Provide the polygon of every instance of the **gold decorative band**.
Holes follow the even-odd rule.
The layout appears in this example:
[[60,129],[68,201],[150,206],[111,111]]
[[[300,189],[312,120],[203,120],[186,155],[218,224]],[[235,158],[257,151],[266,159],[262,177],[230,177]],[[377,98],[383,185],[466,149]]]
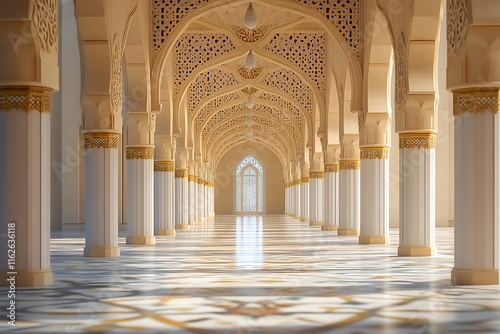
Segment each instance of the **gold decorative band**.
[[201,178],[198,178],[198,184],[203,185],[204,185],[205,180]]
[[188,176],[188,169],[175,169],[175,178],[187,178]]
[[480,113],[488,111],[495,113],[498,113],[500,110],[499,99],[499,93],[498,89],[487,90],[489,89],[479,90],[471,90],[460,92],[454,92],[453,97],[453,109],[454,115],[457,115],[465,113]]
[[332,164],[325,164],[324,167],[324,172],[327,173],[337,173],[339,169],[339,165],[338,163],[334,163]]
[[360,168],[360,161],[358,160],[341,160],[339,163],[339,169],[342,170],[359,170]]
[[400,150],[405,148],[409,149],[413,149],[417,148],[418,149],[422,148],[429,149],[436,149],[436,134],[432,133],[400,133]]
[[366,148],[361,148],[360,151],[361,155],[361,159],[389,159],[389,155],[390,149],[386,147],[368,147]]
[[118,133],[107,133],[104,132],[100,133],[84,133],[84,145],[85,149],[99,148],[112,149],[118,149],[119,135]]
[[26,111],[24,112],[38,111],[42,113],[49,113],[51,108],[50,102],[51,90],[47,88],[31,87],[0,87],[0,110],[6,111],[19,110]]
[[322,171],[312,171],[314,172],[310,172],[310,178],[317,179],[323,179],[324,177],[324,172]]
[[301,177],[301,183],[305,184],[303,183],[309,183],[309,177]]
[[153,160],[154,158],[154,148],[150,147],[129,147],[131,148],[126,148],[126,159],[131,160]]
[[155,161],[154,166],[154,171],[157,172],[173,172],[175,169],[175,163],[172,161]]
[[196,182],[196,184],[198,180],[198,176],[196,175],[188,175],[188,182]]

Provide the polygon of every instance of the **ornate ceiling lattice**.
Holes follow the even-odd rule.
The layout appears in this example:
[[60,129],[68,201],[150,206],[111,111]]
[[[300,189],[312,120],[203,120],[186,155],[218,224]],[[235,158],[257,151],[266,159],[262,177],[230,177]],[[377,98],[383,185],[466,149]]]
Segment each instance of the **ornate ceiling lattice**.
[[247,116],[249,115],[241,115],[236,117],[235,117],[227,121],[216,124],[213,127],[213,129],[209,130],[205,127],[202,134],[202,138],[204,142],[207,142],[205,141],[211,137],[209,135],[214,129],[213,134],[216,136],[221,133],[230,128],[239,124],[247,121],[249,117]]
[[339,31],[341,35],[351,48],[355,54],[359,57],[360,53],[360,0],[290,0],[298,3],[302,3],[319,12],[331,22],[332,22]]
[[264,105],[258,105],[254,108],[255,110],[256,116],[261,113],[272,119],[274,119],[277,124],[280,124],[290,132],[295,140],[298,140],[299,136],[299,133],[302,133],[301,129],[297,129],[294,125],[289,115],[277,109]]
[[188,77],[195,69],[216,57],[229,52],[235,49],[235,47],[227,35],[220,33],[187,33],[182,35],[176,44],[174,84],[174,88],[177,89]]
[[278,89],[299,102],[309,116],[312,117],[312,89],[305,83],[302,80],[299,76],[291,71],[282,69],[275,72],[269,73],[262,79],[262,84]]
[[[240,98],[240,95],[236,92],[226,94],[218,97],[208,102],[198,113],[197,118],[204,121],[208,116],[211,113],[222,106]],[[194,117],[194,110],[189,109],[189,116],[190,118]]]
[[326,41],[324,34],[300,33],[277,33],[265,48],[269,51],[284,58],[290,62],[295,64],[314,81],[323,95],[325,94]]
[[[296,3],[303,4],[320,13],[336,27],[341,35],[350,46],[355,54],[359,56],[360,50],[359,42],[360,38],[360,29],[359,25],[360,17],[360,0],[289,0]],[[153,57],[156,57],[161,48],[173,31],[179,24],[183,18],[211,0],[153,0],[152,9],[152,29],[153,51]]]
[[189,105],[190,113],[196,109],[200,102],[209,96],[224,88],[229,87],[238,83],[238,81],[232,73],[216,68],[199,74],[191,85],[189,89]]
[[196,131],[199,133],[201,130],[204,135],[208,134],[214,127],[228,119],[241,112],[245,111],[245,106],[241,104],[235,105],[231,107],[223,109],[214,114],[203,128],[204,119],[197,118],[196,123]]
[[305,132],[304,131],[304,117],[301,111],[297,107],[287,100],[278,95],[267,93],[269,92],[262,92],[259,96],[259,98],[270,103],[275,105],[283,110],[287,110],[292,117],[298,125],[301,133]]

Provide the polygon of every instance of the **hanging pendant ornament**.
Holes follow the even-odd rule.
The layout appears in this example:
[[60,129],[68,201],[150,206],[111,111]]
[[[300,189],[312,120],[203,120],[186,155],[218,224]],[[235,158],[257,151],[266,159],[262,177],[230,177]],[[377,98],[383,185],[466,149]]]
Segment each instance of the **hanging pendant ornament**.
[[257,17],[251,3],[250,3],[245,15],[244,20],[244,24],[246,28],[250,29],[254,29],[257,25]]
[[255,59],[253,54],[251,50],[250,50],[247,56],[246,61],[246,65],[247,69],[251,70],[255,68]]
[[248,99],[246,103],[246,106],[250,109],[254,108],[255,104],[254,100],[252,96],[253,95],[249,95]]

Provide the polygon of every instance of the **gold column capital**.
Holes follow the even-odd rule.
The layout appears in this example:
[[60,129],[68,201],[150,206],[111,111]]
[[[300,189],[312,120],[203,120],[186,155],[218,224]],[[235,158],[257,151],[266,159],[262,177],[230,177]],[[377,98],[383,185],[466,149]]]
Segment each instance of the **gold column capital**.
[[198,180],[198,176],[196,175],[188,175],[188,182],[196,182],[196,184]]
[[204,183],[204,179],[200,177],[198,179],[198,184],[203,185]]
[[339,169],[339,163],[333,163],[329,164],[325,164],[324,167],[324,172],[327,173],[337,173]]
[[84,148],[87,149],[97,148],[112,149],[118,149],[119,139],[119,132],[114,131],[98,130],[91,130],[93,131],[88,131],[84,133]]
[[187,178],[188,176],[188,169],[180,168],[182,169],[175,169],[175,178],[180,179]]
[[302,184],[309,183],[309,177],[301,177],[301,182]]
[[153,160],[154,158],[154,146],[148,145],[140,145],[134,146],[136,145],[132,146],[127,146],[126,149],[126,159],[129,160]]
[[175,168],[175,162],[173,161],[164,161],[158,160],[154,162],[154,171],[157,172],[174,172]]
[[322,171],[311,171],[310,174],[310,178],[315,179],[323,179],[324,177],[324,172]]
[[499,113],[500,109],[499,100],[499,88],[472,88],[470,89],[458,90],[453,92],[453,111],[454,115],[458,115],[466,113],[472,113],[474,114],[486,112]]
[[25,86],[2,86],[0,89],[0,110],[6,111],[6,112],[14,110],[21,110],[27,112],[37,111],[41,113],[50,113],[51,109],[51,101],[50,101],[52,89],[43,87]]
[[400,133],[399,135],[400,149],[418,149],[422,148],[429,149],[436,149],[436,133],[432,132],[424,132],[422,133]]
[[359,170],[360,168],[360,160],[356,159],[341,159],[339,162],[339,170]]
[[370,147],[361,147],[360,150],[360,155],[361,159],[389,159],[390,153],[390,148],[386,146],[372,146]]

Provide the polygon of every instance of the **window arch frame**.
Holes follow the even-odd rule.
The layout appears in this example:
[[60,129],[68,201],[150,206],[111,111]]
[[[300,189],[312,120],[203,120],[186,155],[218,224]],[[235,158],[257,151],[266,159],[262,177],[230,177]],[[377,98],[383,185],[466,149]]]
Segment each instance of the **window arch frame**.
[[[260,157],[253,152],[247,152],[238,158],[233,168],[234,187],[233,188],[233,213],[236,215],[266,215],[266,168]],[[257,181],[257,212],[243,212],[241,207],[242,203],[242,199],[243,183],[242,185],[243,171],[250,167],[256,171]],[[258,165],[256,166],[250,162],[243,164],[248,157],[250,157],[254,159]],[[262,211],[259,211],[259,192],[262,191]],[[238,189],[237,185],[239,180],[240,182],[240,194],[236,193]],[[237,195],[240,199],[240,211],[238,211],[238,206]],[[263,172],[259,172],[259,165]],[[262,183],[260,185],[260,178],[262,179]],[[238,172],[238,167],[241,170]]]

